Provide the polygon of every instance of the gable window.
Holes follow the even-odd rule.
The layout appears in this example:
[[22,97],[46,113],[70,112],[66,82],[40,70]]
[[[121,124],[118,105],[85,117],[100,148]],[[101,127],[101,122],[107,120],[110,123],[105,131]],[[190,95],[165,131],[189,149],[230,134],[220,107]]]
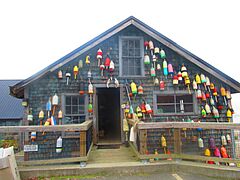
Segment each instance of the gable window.
[[81,123],[85,121],[85,96],[73,95],[65,95],[64,98],[64,119],[63,123],[66,124],[77,124]]
[[191,114],[195,113],[194,103],[195,105],[194,99],[192,94],[185,94],[179,93],[181,94],[166,93],[168,94],[155,94],[155,100],[154,98],[155,104],[154,110],[155,108],[155,114],[179,114],[183,113],[187,114]]
[[143,39],[140,37],[120,37],[119,49],[120,65],[120,76],[143,76],[144,74],[143,67],[143,48],[144,50],[143,43]]

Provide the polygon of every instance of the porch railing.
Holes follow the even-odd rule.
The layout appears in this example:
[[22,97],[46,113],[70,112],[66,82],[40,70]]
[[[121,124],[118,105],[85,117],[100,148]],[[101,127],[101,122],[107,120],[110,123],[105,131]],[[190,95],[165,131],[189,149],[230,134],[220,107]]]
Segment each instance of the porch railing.
[[[149,160],[151,161],[163,159],[171,159],[186,160],[206,162],[229,163],[234,163],[239,166],[240,164],[240,159],[234,158],[235,152],[235,145],[234,140],[233,130],[240,130],[240,123],[209,123],[200,122],[202,123],[194,122],[144,122],[140,121],[137,125],[135,120],[128,120],[130,126],[135,126],[137,137],[135,142],[130,142],[131,146],[140,160]],[[221,141],[221,135],[229,134],[231,138],[231,142],[227,142],[227,145],[224,146],[228,154],[232,157],[228,158],[219,158],[214,155],[214,150],[210,148],[210,156],[205,155],[205,151],[208,147],[209,150],[209,138],[211,137],[215,138],[216,147],[220,150],[222,146]],[[203,147],[200,148],[198,145],[198,138],[201,137],[203,141]],[[166,145],[162,144],[161,139],[163,135],[166,141]]]
[[[63,125],[47,126],[0,126],[1,144],[3,146],[7,146],[8,144],[4,142],[9,142],[14,141],[15,143],[8,145],[14,145],[17,152],[17,159],[19,165],[48,164],[55,163],[80,162],[84,162],[88,160],[88,156],[92,146],[92,128],[93,120],[87,120],[80,124]],[[56,144],[57,140],[61,135],[62,141],[62,152],[58,153],[56,151]],[[31,138],[31,132],[36,132],[37,135],[35,140]],[[23,149],[29,144],[30,149],[26,150],[28,148]],[[31,149],[31,145],[33,147],[37,147],[37,149]]]

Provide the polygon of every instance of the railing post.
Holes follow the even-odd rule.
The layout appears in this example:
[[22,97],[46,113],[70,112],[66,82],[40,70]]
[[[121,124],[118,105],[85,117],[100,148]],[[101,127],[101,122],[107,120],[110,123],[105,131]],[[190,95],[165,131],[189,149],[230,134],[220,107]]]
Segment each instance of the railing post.
[[182,151],[181,144],[182,146],[181,137],[181,129],[179,128],[176,129],[175,127],[174,132],[174,153],[177,154],[181,154],[182,152]]
[[147,150],[147,130],[143,129],[137,131],[139,131],[139,141],[140,139],[139,143],[140,141],[139,147],[140,145],[139,150],[140,154],[146,154]]
[[80,157],[85,156],[87,155],[86,148],[86,133],[87,135],[86,131],[80,131]]

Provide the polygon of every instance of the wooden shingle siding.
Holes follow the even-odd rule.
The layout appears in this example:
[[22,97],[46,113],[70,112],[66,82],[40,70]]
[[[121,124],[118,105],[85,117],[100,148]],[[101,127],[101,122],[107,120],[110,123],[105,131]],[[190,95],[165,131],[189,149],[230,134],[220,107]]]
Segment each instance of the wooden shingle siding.
[[[124,87],[127,81],[128,85],[132,80],[138,85],[143,84],[144,95],[140,96],[138,95],[131,100],[135,111],[136,106],[141,104],[143,98],[155,110],[154,94],[159,91],[161,94],[171,92],[183,92],[188,93],[186,86],[183,83],[174,88],[172,84],[172,76],[165,77],[162,70],[155,72],[158,78],[165,81],[165,89],[166,90],[160,92],[159,86],[154,86],[153,79],[150,75],[150,71],[151,65],[144,65],[144,77],[119,77],[119,37],[138,37],[148,41],[153,41],[154,45],[165,50],[168,62],[172,63],[172,64],[176,74],[179,70],[180,66],[184,63],[187,68],[191,81],[195,77],[196,73],[203,73],[210,78],[210,81],[214,83],[219,90],[222,85],[227,89],[231,89],[226,84],[192,63],[142,31],[131,25],[89,50],[76,57],[71,61],[56,69],[28,85],[29,91],[29,107],[33,109],[34,120],[32,124],[39,125],[38,114],[41,110],[45,110],[46,103],[50,97],[57,93],[59,97],[67,93],[78,94],[80,81],[82,77],[85,83],[85,92],[87,92],[88,84],[87,73],[90,68],[92,75],[91,83],[92,81],[93,85],[100,85],[105,86],[108,78],[110,77],[109,72],[104,71],[104,77],[102,77],[97,63],[96,55],[98,48],[101,48],[103,52],[103,63],[105,60],[107,52],[109,52],[111,60],[113,60],[115,64],[115,68],[113,76],[117,78],[122,87]],[[151,120],[147,114],[145,122],[176,121],[181,121],[189,119],[195,120],[201,120],[200,106],[201,104],[195,98],[195,113],[188,115],[184,114],[164,115],[158,115],[154,114]],[[156,148],[161,152],[163,151],[156,142],[159,141],[161,131],[147,131],[147,138],[143,142],[149,147],[148,151],[153,153]],[[47,137],[48,141],[45,142],[45,146],[41,151],[51,152],[48,148],[56,149],[50,145],[56,143],[51,139],[56,139],[56,135],[52,135],[51,133],[47,133]],[[191,147],[192,143],[187,141],[183,141],[183,152],[196,153],[200,153],[200,150]],[[68,140],[67,144],[65,148],[69,150],[62,156],[67,157],[71,152],[71,147],[79,147],[79,142]],[[79,70],[78,78],[75,81],[73,74],[73,67],[79,63],[79,60],[83,60],[83,68]],[[174,145],[172,132],[165,132],[167,140],[169,143],[169,149],[172,150]],[[128,100],[127,94],[125,88],[122,89],[120,102],[126,103]],[[49,158],[49,156],[39,155],[36,153],[31,153],[34,155],[30,155],[30,159],[34,159]],[[226,110],[223,110],[220,115],[221,117],[219,121],[226,122]],[[65,72],[71,73],[71,77],[68,86],[66,82]],[[91,62],[90,66],[85,64],[85,58],[89,54]],[[63,73],[63,79],[58,79],[57,74],[60,69]],[[210,115],[203,121],[216,122]],[[64,108],[60,98],[60,102],[56,112]],[[203,134],[206,142],[209,137],[209,133],[205,132]],[[41,143],[42,139],[42,135],[37,135],[38,143]],[[197,135],[197,132],[192,132],[188,131],[186,136],[192,136],[192,133]],[[217,140],[219,139],[219,135],[218,131],[214,131]],[[87,139],[93,137],[88,132]],[[160,64],[162,69],[162,60],[157,60]],[[232,153],[231,146],[228,146],[228,150]],[[220,146],[220,141],[216,141],[216,145]],[[141,151],[142,153],[147,150],[142,147]],[[53,152],[51,151],[53,157],[58,156]],[[89,117],[86,110],[86,117]],[[77,148],[73,150],[80,151]],[[192,85],[189,86],[192,90]],[[90,144],[86,146],[89,148]],[[93,112],[94,115],[97,112]]]

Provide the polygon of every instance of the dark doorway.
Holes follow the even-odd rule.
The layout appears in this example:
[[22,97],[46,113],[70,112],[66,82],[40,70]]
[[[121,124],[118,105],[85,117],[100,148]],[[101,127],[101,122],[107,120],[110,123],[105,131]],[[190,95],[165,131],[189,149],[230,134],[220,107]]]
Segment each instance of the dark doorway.
[[121,136],[120,105],[120,89],[118,88],[97,88],[98,104],[98,143],[108,144],[115,143],[120,143],[121,141]]

